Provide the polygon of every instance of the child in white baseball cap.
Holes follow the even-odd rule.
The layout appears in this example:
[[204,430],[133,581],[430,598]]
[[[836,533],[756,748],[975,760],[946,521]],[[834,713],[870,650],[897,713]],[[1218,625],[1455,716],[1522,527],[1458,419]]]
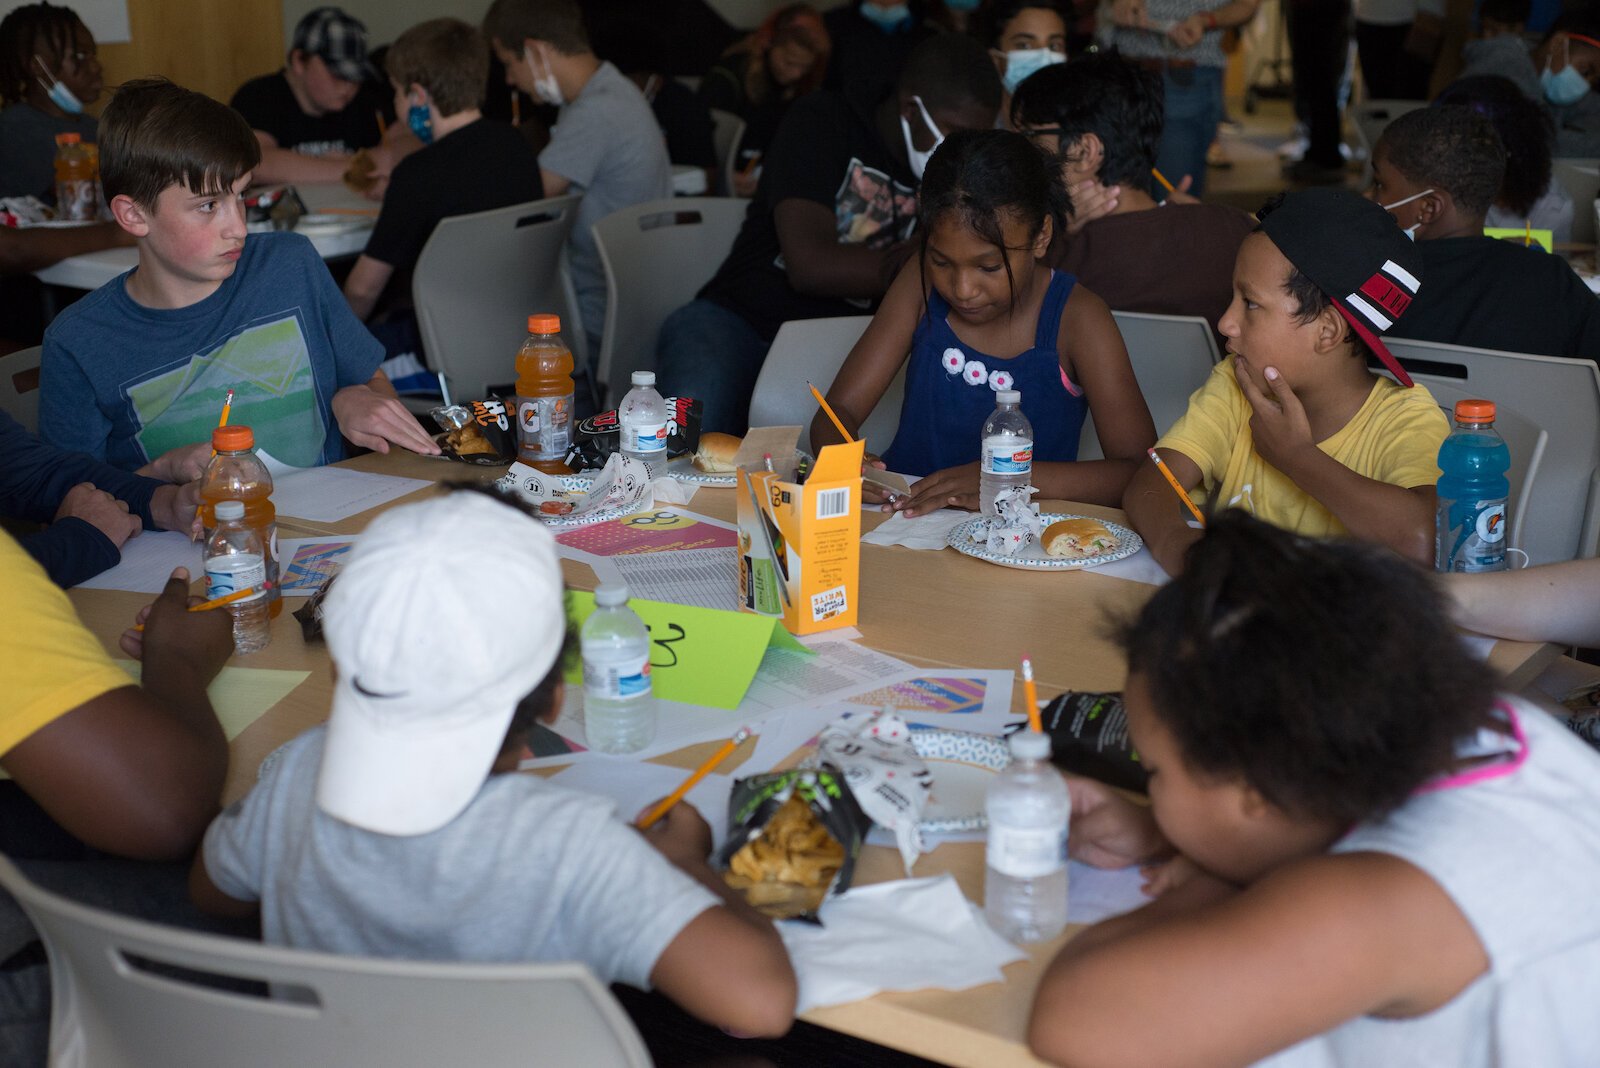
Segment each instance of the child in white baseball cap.
[[264,765],[256,788],[212,823],[190,881],[198,905],[233,916],[259,908],[266,942],[357,955],[444,960],[505,961],[578,960],[601,978],[659,991],[708,1023],[746,1034],[781,1035],[792,1022],[797,981],[772,923],[748,908],[709,867],[710,831],[694,808],[681,804],[645,835],[617,820],[612,803],[515,772],[532,722],[558,713],[569,638],[562,579],[552,536],[518,504],[486,492],[462,491],[392,510],[371,523],[326,598],[324,627],[338,675],[330,721],[287,744]]

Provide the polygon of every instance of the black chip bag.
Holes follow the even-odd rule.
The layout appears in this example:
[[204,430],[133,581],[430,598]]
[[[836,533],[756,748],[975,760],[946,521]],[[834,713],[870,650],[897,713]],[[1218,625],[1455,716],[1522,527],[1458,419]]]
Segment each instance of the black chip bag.
[[[565,461],[574,471],[600,469],[611,455],[620,450],[620,422],[617,410],[608,410],[584,419],[577,424]],[[668,413],[668,433],[667,456],[671,458],[687,453],[691,454],[698,448],[702,419],[702,402],[694,398],[666,397]]]
[[1062,769],[1118,787],[1142,793],[1147,792],[1149,775],[1132,745],[1122,694],[1114,692],[1099,693],[1067,691],[1052,701],[1041,711],[1041,725],[1052,741],[1052,762]]
[[502,466],[516,460],[518,453],[517,434],[507,405],[501,398],[491,397],[465,405],[451,405],[433,409],[430,414],[445,433],[440,443],[443,453],[452,460],[484,466]]
[[852,794],[843,774],[829,764],[819,769],[807,768],[752,776],[735,781],[729,803],[729,835],[715,858],[725,880],[759,911],[775,919],[813,918],[828,893],[842,893],[851,883],[854,865],[871,823]]

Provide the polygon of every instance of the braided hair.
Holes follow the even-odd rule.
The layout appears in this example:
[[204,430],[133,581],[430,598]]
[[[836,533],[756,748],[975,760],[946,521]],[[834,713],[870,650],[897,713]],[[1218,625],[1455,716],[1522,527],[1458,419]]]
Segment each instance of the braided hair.
[[83,23],[71,8],[41,2],[17,7],[0,22],[0,101],[7,105],[21,102],[44,74],[36,68],[34,57],[37,52],[53,65],[53,73],[59,74],[61,59],[73,51],[76,33]]

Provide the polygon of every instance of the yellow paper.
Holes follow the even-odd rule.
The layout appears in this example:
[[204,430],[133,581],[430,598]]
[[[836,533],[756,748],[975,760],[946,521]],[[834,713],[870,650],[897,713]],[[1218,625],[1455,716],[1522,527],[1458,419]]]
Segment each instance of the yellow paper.
[[1523,228],[1485,227],[1484,235],[1493,238],[1509,240],[1519,244],[1526,242],[1541,247],[1547,252],[1553,252],[1553,232],[1549,229],[1536,229],[1528,230]]

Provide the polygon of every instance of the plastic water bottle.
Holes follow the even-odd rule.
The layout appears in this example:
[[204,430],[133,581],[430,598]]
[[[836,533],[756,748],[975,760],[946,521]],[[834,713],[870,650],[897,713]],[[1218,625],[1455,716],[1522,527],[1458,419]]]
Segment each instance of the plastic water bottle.
[[669,417],[665,401],[655,388],[656,377],[653,371],[634,371],[631,377],[632,387],[622,400],[618,412],[621,451],[624,455],[645,462],[652,478],[658,476],[666,461]]
[[1068,896],[1067,835],[1071,805],[1066,783],[1049,762],[1051,746],[1048,735],[1023,730],[1010,737],[1011,763],[989,788],[986,799],[988,830],[984,914],[995,931],[1012,942],[1037,942],[1054,938],[1066,925]]
[[[260,535],[246,520],[244,502],[229,500],[218,502],[214,507],[216,527],[205,544],[204,563],[208,600],[261,585],[267,581],[266,555]],[[236,654],[248,654],[266,647],[270,640],[269,594],[264,590],[227,606],[232,618]]]
[[585,730],[591,749],[608,753],[627,753],[641,750],[655,738],[656,710],[651,684],[649,631],[641,619],[628,606],[629,591],[625,585],[605,585],[595,592],[596,611],[582,625],[581,650],[583,665]]
[[997,406],[983,426],[980,481],[980,514],[995,515],[994,500],[999,491],[1010,487],[1030,485],[1034,443],[1033,427],[1020,409],[1021,393],[1016,390],[997,391]]
[[1485,400],[1458,400],[1454,408],[1455,428],[1441,447],[1437,461],[1442,474],[1437,484],[1436,541],[1435,569],[1442,571],[1480,572],[1506,569],[1506,538],[1508,533],[1509,449],[1494,427],[1495,403]]

